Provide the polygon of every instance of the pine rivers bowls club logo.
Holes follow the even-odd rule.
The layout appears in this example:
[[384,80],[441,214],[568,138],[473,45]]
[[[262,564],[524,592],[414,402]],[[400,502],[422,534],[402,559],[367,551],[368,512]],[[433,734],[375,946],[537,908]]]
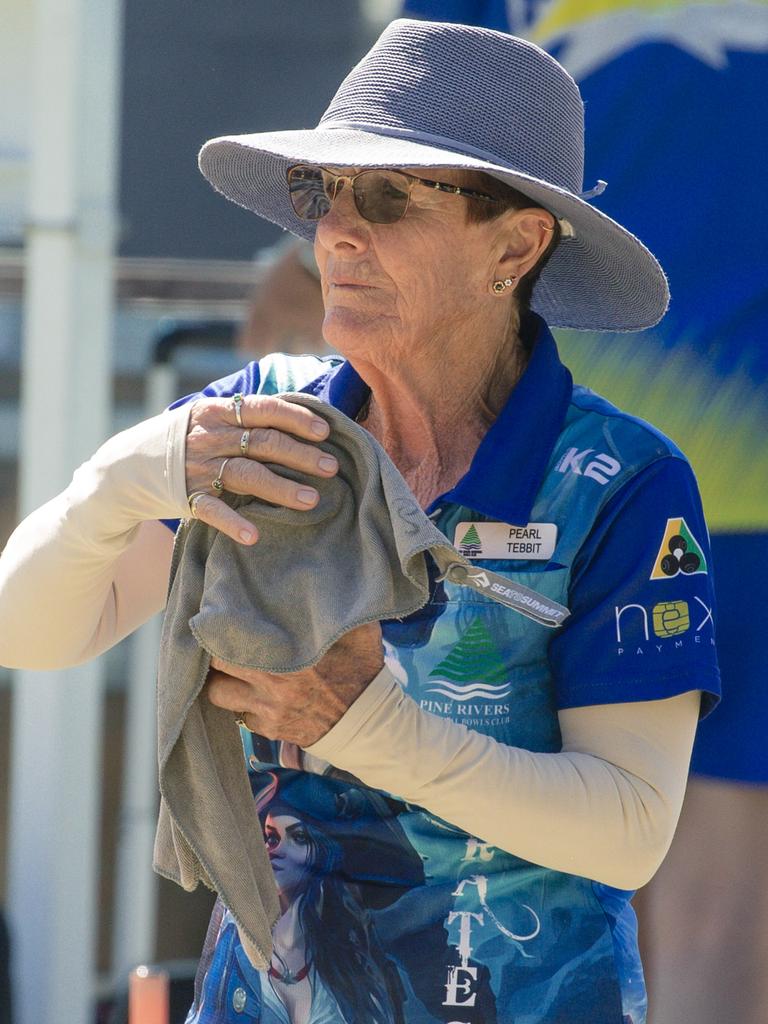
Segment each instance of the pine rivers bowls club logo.
[[420,701],[420,706],[431,713],[452,718],[468,726],[509,724],[511,707],[508,700],[513,688],[508,664],[486,623],[479,617],[471,621],[446,656],[429,672],[425,696]]

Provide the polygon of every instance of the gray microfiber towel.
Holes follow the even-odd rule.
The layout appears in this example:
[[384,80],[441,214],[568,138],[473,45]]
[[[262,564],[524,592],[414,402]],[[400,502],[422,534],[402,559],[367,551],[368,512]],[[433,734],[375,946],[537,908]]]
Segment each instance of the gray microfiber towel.
[[[158,747],[161,802],[154,857],[154,869],[191,892],[200,882],[217,891],[236,921],[244,949],[256,968],[266,968],[272,952],[271,930],[279,915],[277,892],[252,797],[238,729],[232,713],[218,708],[200,696],[212,655],[244,667],[277,673],[293,672],[312,665],[346,632],[363,623],[407,616],[428,602],[427,551],[443,573],[453,563],[467,564],[425,514],[384,450],[365,430],[337,410],[306,394],[289,394],[282,397],[315,410],[331,424],[330,437],[318,446],[337,457],[340,471],[333,479],[312,479],[321,497],[314,511],[295,511],[249,498],[227,496],[233,507],[258,527],[260,538],[256,546],[242,547],[199,520],[185,520],[177,533],[160,651],[158,685]],[[300,480],[300,475],[276,466],[281,475]]]

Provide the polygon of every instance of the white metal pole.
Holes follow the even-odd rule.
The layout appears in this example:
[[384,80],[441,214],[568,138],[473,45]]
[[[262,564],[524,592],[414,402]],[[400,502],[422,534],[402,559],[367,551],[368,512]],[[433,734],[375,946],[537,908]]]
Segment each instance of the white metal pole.
[[[155,958],[157,923],[157,877],[151,869],[158,808],[155,687],[162,616],[158,615],[144,625],[133,638],[130,669],[126,694],[126,720],[122,791],[115,899],[116,908],[113,935],[113,973],[115,984],[124,983],[130,971],[138,965],[150,962]],[[176,396],[176,375],[171,365],[165,363],[153,367],[147,378],[146,415],[153,416],[169,405]]]
[[134,637],[131,649],[131,664],[126,692],[126,718],[122,792],[115,892],[115,911],[113,933],[113,984],[116,989],[125,986],[130,970],[155,960],[157,925],[157,878],[152,869],[153,851],[158,809],[157,757],[155,707],[155,685],[162,616],[156,616],[142,627]]
[[[26,253],[20,447],[21,512],[29,511],[66,485],[74,468],[108,435],[110,418],[110,361],[113,312],[112,257],[114,248],[120,0],[37,0],[35,13],[34,112]],[[98,663],[76,670],[17,673],[14,680],[9,869],[9,896],[17,1024],[91,1024],[93,1001],[102,712],[102,671]],[[45,644],[45,621],[40,621],[39,642]]]

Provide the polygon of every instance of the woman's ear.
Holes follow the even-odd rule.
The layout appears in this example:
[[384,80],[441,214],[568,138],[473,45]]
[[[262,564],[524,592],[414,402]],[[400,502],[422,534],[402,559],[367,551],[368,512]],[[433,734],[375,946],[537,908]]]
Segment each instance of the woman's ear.
[[512,210],[507,214],[503,229],[505,250],[497,266],[499,278],[503,279],[513,274],[519,279],[531,270],[537,263],[549,245],[553,235],[555,222],[552,214],[540,208],[526,208],[519,210]]

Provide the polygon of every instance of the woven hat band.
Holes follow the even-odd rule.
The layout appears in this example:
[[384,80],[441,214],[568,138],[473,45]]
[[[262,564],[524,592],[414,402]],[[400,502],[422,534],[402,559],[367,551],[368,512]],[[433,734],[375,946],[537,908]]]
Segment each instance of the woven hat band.
[[455,149],[458,155],[470,155],[487,162],[505,165],[507,160],[494,153],[465,144],[458,143],[453,139],[417,130],[400,127],[388,127],[372,123],[330,120],[323,120],[322,125],[323,129],[353,130],[364,131],[395,138],[407,139],[439,147],[447,150]]
[[389,26],[372,49],[343,81],[317,127],[354,129],[427,142],[511,168],[577,194],[582,190],[584,141],[583,105],[577,86],[565,69],[537,45],[497,32],[451,25],[401,20]]

